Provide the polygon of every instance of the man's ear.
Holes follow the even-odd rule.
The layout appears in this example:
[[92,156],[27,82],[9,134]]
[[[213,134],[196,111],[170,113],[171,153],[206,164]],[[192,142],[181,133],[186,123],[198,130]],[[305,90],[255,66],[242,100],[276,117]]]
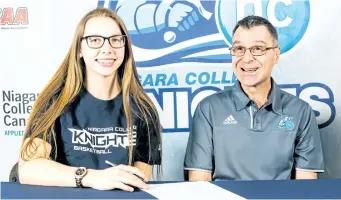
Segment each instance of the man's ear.
[[279,62],[280,56],[280,47],[279,47],[275,49],[275,59],[274,57],[275,61],[275,65],[276,64]]

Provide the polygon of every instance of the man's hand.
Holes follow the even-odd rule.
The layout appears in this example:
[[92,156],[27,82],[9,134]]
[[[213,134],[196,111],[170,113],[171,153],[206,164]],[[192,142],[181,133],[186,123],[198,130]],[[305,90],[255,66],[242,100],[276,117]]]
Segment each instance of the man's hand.
[[317,177],[317,173],[315,172],[300,170],[296,170],[296,179],[315,179],[319,178]]

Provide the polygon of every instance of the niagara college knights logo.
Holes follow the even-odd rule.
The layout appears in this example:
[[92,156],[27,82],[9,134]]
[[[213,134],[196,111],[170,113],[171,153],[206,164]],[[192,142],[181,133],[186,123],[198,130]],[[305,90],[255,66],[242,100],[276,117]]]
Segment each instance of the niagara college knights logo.
[[289,130],[293,130],[295,127],[294,123],[292,121],[293,117],[283,116],[282,116],[278,125],[278,128],[283,129]]
[[248,15],[258,15],[266,18],[274,25],[278,32],[279,36],[279,45],[281,48],[281,53],[285,53],[294,47],[302,38],[307,28],[310,17],[310,5],[309,0],[301,0],[297,1],[291,0],[212,0],[208,1],[200,0],[162,0],[158,1],[152,0],[98,0],[98,7],[105,7],[115,11],[123,20],[129,32],[135,47],[137,66],[142,67],[150,67],[167,64],[186,62],[223,63],[231,63],[231,55],[228,49],[232,43],[232,31],[237,21]]

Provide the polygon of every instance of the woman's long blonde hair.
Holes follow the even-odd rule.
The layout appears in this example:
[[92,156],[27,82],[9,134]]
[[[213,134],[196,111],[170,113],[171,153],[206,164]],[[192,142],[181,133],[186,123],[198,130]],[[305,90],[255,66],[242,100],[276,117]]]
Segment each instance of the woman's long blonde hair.
[[[151,148],[161,148],[161,128],[159,117],[156,108],[151,100],[144,91],[139,81],[131,45],[131,41],[128,35],[128,32],[121,18],[114,12],[105,8],[96,8],[85,15],[79,23],[76,29],[73,41],[66,56],[56,72],[38,97],[31,112],[25,132],[24,139],[30,134],[28,142],[22,144],[21,157],[24,161],[33,156],[37,149],[33,141],[36,137],[43,138],[46,142],[51,133],[53,143],[56,148],[57,145],[55,131],[54,129],[56,120],[65,110],[79,95],[84,85],[85,64],[80,55],[81,38],[83,37],[85,26],[88,20],[95,17],[109,17],[115,21],[120,28],[123,35],[127,35],[125,47],[125,55],[124,60],[117,72],[120,85],[122,89],[123,103],[124,111],[126,116],[127,122],[129,141],[129,165],[133,165],[133,150],[132,137],[133,129],[132,120],[133,112],[139,116],[147,125],[148,129],[149,147],[149,158],[151,158]],[[150,138],[150,128],[156,129],[157,135],[157,139],[160,147],[151,147]],[[138,108],[137,112],[131,110],[131,97],[136,103]],[[55,151],[54,159],[57,156]]]

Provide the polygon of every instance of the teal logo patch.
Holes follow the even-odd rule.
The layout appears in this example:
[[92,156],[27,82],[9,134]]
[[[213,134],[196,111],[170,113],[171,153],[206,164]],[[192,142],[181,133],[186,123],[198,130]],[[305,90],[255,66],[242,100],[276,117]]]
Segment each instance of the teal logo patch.
[[292,121],[293,117],[283,116],[282,116],[279,122],[278,127],[278,128],[283,129],[289,130],[293,130],[295,126],[293,122]]

